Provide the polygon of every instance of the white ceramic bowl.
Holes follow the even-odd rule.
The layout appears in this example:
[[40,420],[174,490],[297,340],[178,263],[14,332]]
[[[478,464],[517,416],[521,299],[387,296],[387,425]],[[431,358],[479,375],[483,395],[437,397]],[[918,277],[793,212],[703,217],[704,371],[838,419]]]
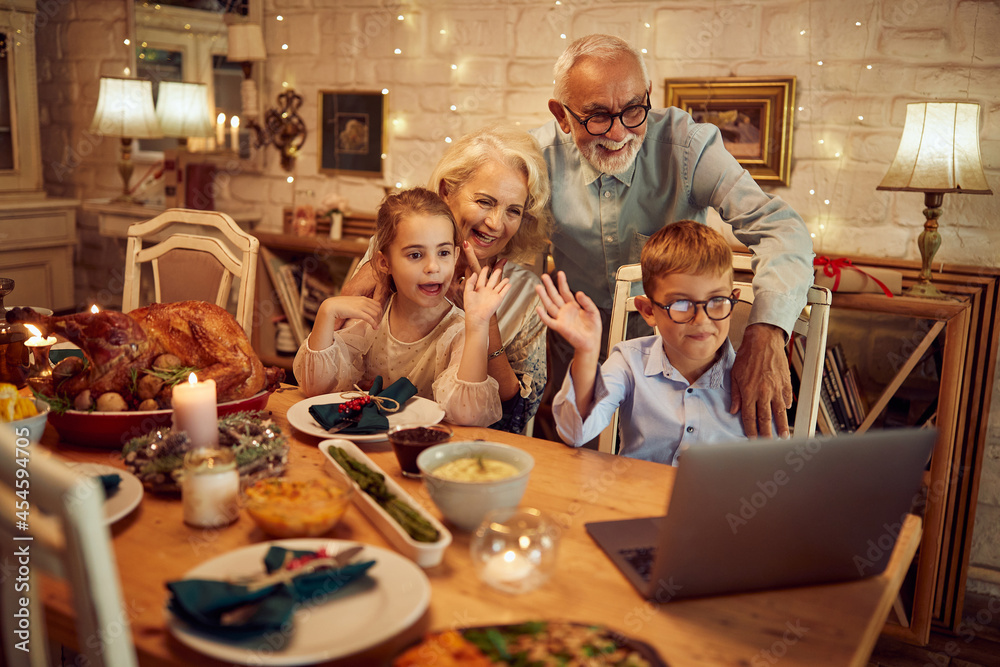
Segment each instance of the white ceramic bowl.
[[[470,531],[478,527],[487,513],[494,509],[517,507],[524,493],[535,461],[530,454],[512,446],[486,441],[457,441],[434,446],[422,452],[417,459],[417,463],[430,496],[445,518],[460,529]],[[435,475],[434,470],[453,460],[477,456],[509,463],[518,469],[518,474],[504,479],[484,482],[446,480]]]
[[32,442],[38,442],[43,435],[50,410],[50,406],[46,401],[39,399],[33,399],[38,410],[39,414],[25,419],[17,420],[8,423],[18,437],[26,437]]

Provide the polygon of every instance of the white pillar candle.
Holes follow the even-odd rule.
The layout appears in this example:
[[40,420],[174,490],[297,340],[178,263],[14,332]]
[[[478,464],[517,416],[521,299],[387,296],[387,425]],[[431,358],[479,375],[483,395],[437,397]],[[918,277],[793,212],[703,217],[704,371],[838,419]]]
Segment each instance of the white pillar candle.
[[186,431],[195,447],[213,447],[217,445],[218,439],[216,386],[214,380],[199,382],[195,374],[191,373],[186,383],[179,383],[174,387],[172,396],[173,418],[173,429]]
[[239,152],[239,130],[240,120],[237,115],[233,115],[230,120],[230,148],[234,151]]
[[216,132],[216,139],[217,147],[220,151],[225,148],[225,113],[220,112],[217,117]]

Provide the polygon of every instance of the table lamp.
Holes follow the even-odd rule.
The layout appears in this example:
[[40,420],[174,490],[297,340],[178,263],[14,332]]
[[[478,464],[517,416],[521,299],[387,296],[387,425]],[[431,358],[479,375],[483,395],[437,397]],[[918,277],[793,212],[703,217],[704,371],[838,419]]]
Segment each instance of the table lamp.
[[255,120],[259,115],[258,96],[255,82],[252,78],[252,66],[254,61],[262,61],[266,59],[266,51],[263,38],[262,28],[259,24],[251,23],[232,23],[228,27],[227,61],[241,63],[244,78],[241,84],[241,108],[244,119]]
[[208,98],[207,84],[199,83],[160,81],[155,113],[164,136],[178,138],[181,146],[186,146],[188,137],[210,137],[214,131],[214,125]]
[[944,193],[992,194],[983,171],[980,154],[979,135],[979,105],[974,103],[935,102],[908,104],[903,132],[897,154],[877,190],[925,192],[924,227],[918,238],[922,267],[918,282],[904,292],[908,295],[930,298],[949,298],[931,283],[931,267],[934,256],[941,244],[938,223]]
[[130,193],[130,181],[134,167],[131,161],[132,143],[133,138],[158,138],[163,136],[162,132],[154,111],[151,82],[137,79],[102,77],[100,81],[100,89],[98,103],[90,129],[92,133],[121,138],[121,154],[118,167],[123,183],[123,193],[112,201],[118,202],[137,203]]

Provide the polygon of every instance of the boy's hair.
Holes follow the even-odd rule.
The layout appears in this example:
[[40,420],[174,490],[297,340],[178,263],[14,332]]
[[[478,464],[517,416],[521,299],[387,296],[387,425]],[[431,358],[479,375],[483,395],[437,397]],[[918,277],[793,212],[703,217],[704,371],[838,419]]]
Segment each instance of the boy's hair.
[[666,225],[650,237],[642,251],[640,260],[643,286],[647,295],[653,291],[657,279],[673,274],[709,274],[717,276],[733,272],[733,253],[723,235],[707,225],[689,219]]
[[444,217],[451,222],[453,230],[453,243],[458,247],[462,240],[455,220],[450,208],[439,195],[425,188],[415,187],[395,194],[387,195],[380,204],[377,213],[373,258],[377,252],[385,252],[397,236],[398,228],[404,218],[415,215]]

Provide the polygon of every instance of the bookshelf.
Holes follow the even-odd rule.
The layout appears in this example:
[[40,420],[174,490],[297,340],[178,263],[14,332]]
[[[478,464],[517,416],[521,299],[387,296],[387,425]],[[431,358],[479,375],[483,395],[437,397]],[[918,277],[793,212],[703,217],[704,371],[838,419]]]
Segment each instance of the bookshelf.
[[[254,235],[259,239],[261,251],[258,259],[257,282],[255,298],[255,323],[252,339],[254,348],[265,365],[278,366],[290,371],[294,355],[280,355],[275,348],[276,323],[275,319],[283,315],[290,321],[301,313],[301,304],[297,302],[289,307],[289,301],[296,301],[299,296],[283,284],[277,269],[281,266],[309,267],[329,264],[331,260],[346,271],[353,262],[364,255],[368,246],[368,237],[347,237],[337,240],[316,236],[303,236],[255,231]],[[299,336],[309,334],[308,324],[303,324]],[[335,262],[338,258],[346,261]]]
[[[890,299],[881,294],[834,294],[830,320],[829,344],[840,343],[848,362],[859,367],[859,382],[871,407],[859,429],[922,424],[932,413],[939,435],[925,478],[922,541],[896,608],[883,632],[912,644],[926,644],[932,626],[957,632],[962,619],[969,554],[997,360],[1000,304],[1000,269],[942,264],[932,277],[935,284],[955,301],[940,301],[899,296]],[[920,264],[914,261],[851,257],[855,266],[897,270],[902,273],[904,289],[916,282]]]

